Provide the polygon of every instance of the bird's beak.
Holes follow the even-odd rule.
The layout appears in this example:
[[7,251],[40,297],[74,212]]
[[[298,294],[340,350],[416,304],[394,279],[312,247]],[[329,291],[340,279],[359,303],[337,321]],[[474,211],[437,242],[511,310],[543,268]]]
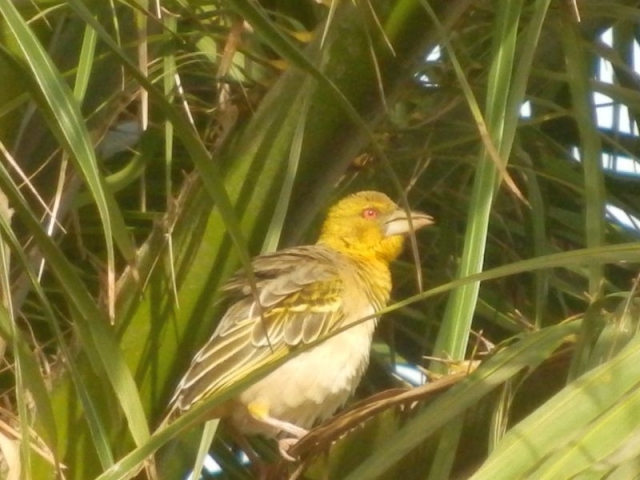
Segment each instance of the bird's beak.
[[398,207],[385,222],[385,236],[404,235],[422,228],[433,224],[434,220],[431,216],[417,211],[410,211],[411,222],[410,222],[406,211]]

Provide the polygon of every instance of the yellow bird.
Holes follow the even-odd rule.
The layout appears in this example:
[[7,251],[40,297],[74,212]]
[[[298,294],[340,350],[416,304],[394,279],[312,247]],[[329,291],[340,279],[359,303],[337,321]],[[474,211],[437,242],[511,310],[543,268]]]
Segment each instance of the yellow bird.
[[234,399],[214,408],[208,417],[225,419],[236,430],[244,434],[260,434],[279,439],[280,452],[288,458],[286,451],[316,423],[327,419],[353,394],[369,362],[370,348],[377,318],[358,322],[385,307],[390,297],[391,281],[389,265],[401,252],[405,236],[412,231],[433,223],[431,216],[418,212],[406,212],[385,195],[374,191],[364,191],[345,197],[330,209],[316,244],[285,249],[254,258],[252,262],[257,299],[243,270],[230,279],[225,289],[241,297],[227,311],[212,336],[193,359],[171,402],[171,414],[184,412],[203,399],[222,390],[261,366],[283,357],[289,352],[348,325],[353,326],[294,357],[242,392]]

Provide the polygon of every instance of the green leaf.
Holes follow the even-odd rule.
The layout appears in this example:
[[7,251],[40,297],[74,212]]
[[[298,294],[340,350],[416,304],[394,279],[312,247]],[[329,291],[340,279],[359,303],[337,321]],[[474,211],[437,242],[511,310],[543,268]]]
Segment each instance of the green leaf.
[[[599,431],[603,433],[601,451],[592,460],[602,459],[619,447],[637,424],[638,417],[637,402],[632,398],[640,383],[640,337],[636,337],[613,359],[574,381],[532,414],[509,431],[477,473],[472,478],[476,480],[494,478],[498,475],[513,478],[535,473],[536,478],[549,478],[568,477],[567,473],[585,468],[585,463],[594,447]],[[610,430],[618,426],[623,428],[619,437]],[[629,426],[623,427],[620,423],[625,415]],[[536,470],[542,463],[541,477]]]

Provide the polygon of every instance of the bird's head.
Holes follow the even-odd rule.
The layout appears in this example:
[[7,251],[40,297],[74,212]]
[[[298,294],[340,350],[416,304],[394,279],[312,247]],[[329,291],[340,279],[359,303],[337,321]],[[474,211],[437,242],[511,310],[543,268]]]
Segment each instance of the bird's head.
[[414,211],[408,212],[398,206],[388,197],[380,192],[370,191],[364,191],[353,194],[342,199],[330,209],[324,222],[318,242],[346,254],[356,256],[374,257],[385,262],[389,262],[395,259],[401,251],[405,236],[414,230],[433,224],[433,218],[423,213]]

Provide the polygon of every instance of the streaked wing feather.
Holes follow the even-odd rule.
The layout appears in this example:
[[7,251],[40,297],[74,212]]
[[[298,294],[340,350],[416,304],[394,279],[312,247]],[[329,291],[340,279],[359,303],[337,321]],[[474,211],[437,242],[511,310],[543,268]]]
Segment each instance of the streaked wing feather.
[[302,340],[305,344],[316,340],[322,336],[338,327],[344,315],[343,296],[343,286],[342,281],[323,282],[324,288],[315,289],[316,296],[309,302],[311,305],[310,314],[304,319]]
[[212,337],[196,356],[179,386],[173,401],[181,410],[186,410],[195,402],[211,395],[259,368],[285,355],[292,348],[302,343],[310,343],[339,325],[344,315],[342,300],[342,280],[330,258],[322,258],[323,251],[312,247],[300,247],[254,259],[253,265],[258,293],[263,308],[258,308],[245,278],[239,273],[231,279],[227,289],[241,292],[244,297],[230,307]]
[[256,321],[252,337],[255,346],[278,343],[283,341],[287,346],[294,347],[302,343],[308,343],[318,338],[321,333],[329,331],[332,326],[330,320],[338,318],[342,313],[342,302],[340,293],[342,280],[337,277],[329,281],[310,283],[300,287],[296,292],[282,298],[280,302],[268,310],[268,314],[262,322]]
[[302,343],[307,344],[319,339],[323,334],[332,330],[334,325],[338,323],[338,319],[340,314],[340,310],[336,310],[330,313],[324,312],[310,312],[304,320],[302,332]]
[[217,392],[259,368],[285,355],[288,350],[283,342],[270,348],[256,348],[251,345],[248,338],[253,328],[253,324],[245,323],[244,328],[224,337],[214,336],[197,354],[179,387],[176,396],[176,402],[182,410],[186,410],[196,402]]

